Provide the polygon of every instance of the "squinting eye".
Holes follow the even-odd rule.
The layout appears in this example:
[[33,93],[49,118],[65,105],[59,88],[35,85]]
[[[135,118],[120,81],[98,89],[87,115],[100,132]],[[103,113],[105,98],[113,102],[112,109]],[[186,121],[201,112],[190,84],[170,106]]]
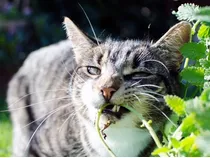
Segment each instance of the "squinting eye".
[[124,76],[125,80],[129,80],[134,79],[132,80],[137,80],[148,77],[148,76],[152,75],[152,74],[145,72],[136,72],[138,73],[134,73]]
[[91,75],[100,75],[101,71],[99,68],[92,66],[87,66],[87,72]]
[[136,73],[132,75],[132,79],[138,79],[147,77],[151,75],[150,73],[144,72],[138,72],[140,73]]

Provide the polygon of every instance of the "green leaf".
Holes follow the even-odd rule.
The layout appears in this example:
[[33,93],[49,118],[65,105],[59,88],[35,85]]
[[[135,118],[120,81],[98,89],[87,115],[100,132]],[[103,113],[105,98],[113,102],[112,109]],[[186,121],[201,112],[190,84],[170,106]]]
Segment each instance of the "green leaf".
[[180,147],[180,142],[176,139],[172,137],[171,140],[172,146],[177,149]]
[[204,101],[205,102],[210,102],[210,89],[205,89],[207,90],[204,90],[200,96],[200,100]]
[[188,82],[193,85],[197,86],[201,86],[202,87],[204,83],[204,69],[201,67],[188,67],[183,70],[182,71],[180,74],[182,78],[182,80],[184,80]]
[[196,126],[195,115],[191,113],[190,115],[189,115],[185,118],[184,119],[182,122],[181,129],[182,133],[184,137],[189,136],[192,132],[196,132],[197,130]]
[[191,135],[187,137],[186,137],[180,142],[180,146],[181,150],[186,151],[184,152],[189,152],[191,148],[195,142],[196,137],[194,136],[196,135]]
[[152,154],[153,156],[158,155],[162,153],[166,153],[170,150],[169,149],[168,147],[161,147],[163,148],[158,148],[153,151]]
[[198,10],[199,12],[199,6],[198,6],[194,4],[193,4],[185,3],[187,4],[182,4],[182,5],[178,7],[178,11],[177,12],[173,11],[172,14],[173,14],[178,17],[176,18],[181,21],[181,20],[185,20],[190,22],[194,20],[196,20],[195,15]]
[[195,60],[197,60],[205,57],[206,47],[203,43],[198,43],[190,42],[192,43],[187,43],[183,45],[180,49],[180,51],[184,57]]
[[210,26],[207,26],[205,25],[203,23],[199,29],[198,33],[198,37],[201,39],[210,38]]
[[205,68],[204,76],[205,81],[206,80],[210,80],[210,68],[206,69]]
[[181,116],[185,114],[184,107],[185,109],[185,104],[184,100],[183,100],[177,96],[170,95],[166,95],[165,97],[164,95],[164,98],[168,106],[179,116]]
[[204,59],[200,59],[199,61],[200,65],[204,68],[209,68],[210,66],[210,60]]
[[210,22],[210,7],[208,6],[206,7],[201,7],[197,10],[196,11],[194,17],[196,19],[202,22]]
[[199,149],[203,154],[203,156],[210,156],[210,149],[209,151],[210,147],[210,131],[206,131],[204,132],[199,136],[196,138],[196,143]]

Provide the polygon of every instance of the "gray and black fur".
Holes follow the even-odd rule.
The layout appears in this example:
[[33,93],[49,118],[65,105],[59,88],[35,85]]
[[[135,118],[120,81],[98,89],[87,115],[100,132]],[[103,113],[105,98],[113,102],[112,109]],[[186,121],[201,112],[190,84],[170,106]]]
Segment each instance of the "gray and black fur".
[[[182,58],[178,50],[183,44],[189,40],[191,26],[187,22],[182,22],[176,25],[172,28],[158,41],[154,44],[137,40],[131,40],[121,41],[110,39],[105,40],[98,45],[84,35],[67,17],[64,22],[69,39],[40,49],[31,53],[20,69],[9,83],[7,102],[11,113],[11,117],[13,124],[13,156],[109,156],[106,150],[100,142],[96,133],[93,138],[92,133],[94,126],[94,122],[93,109],[97,111],[102,106],[95,103],[108,102],[101,99],[96,101],[90,106],[88,100],[84,102],[85,94],[90,98],[95,98],[90,94],[99,93],[96,98],[101,95],[101,89],[104,87],[113,87],[117,91],[112,95],[113,100],[109,99],[110,104],[121,104],[121,101],[139,110],[146,119],[152,119],[154,128],[157,132],[166,120],[162,113],[169,114],[169,110],[165,105],[162,95],[169,94],[178,94],[178,88],[177,77]],[[139,147],[139,151],[134,155],[125,155],[117,154],[120,156],[149,156],[150,148],[154,143],[150,137],[144,147]],[[118,118],[105,113],[104,116],[112,119],[117,122],[123,118],[130,116],[129,112],[125,112]],[[91,82],[92,86],[94,93],[90,93],[84,92],[84,86],[87,82]],[[134,117],[133,121],[135,128],[140,128],[141,121]],[[153,98],[138,93],[140,92],[150,91]],[[151,84],[157,86],[137,88],[138,86]],[[142,104],[138,104],[137,98],[133,94],[144,100]],[[87,67],[94,67],[90,70],[97,74],[90,74]],[[99,144],[96,148],[93,144]],[[147,132],[145,128],[141,130]],[[158,86],[162,88],[158,90]],[[158,94],[152,93],[157,92]]]

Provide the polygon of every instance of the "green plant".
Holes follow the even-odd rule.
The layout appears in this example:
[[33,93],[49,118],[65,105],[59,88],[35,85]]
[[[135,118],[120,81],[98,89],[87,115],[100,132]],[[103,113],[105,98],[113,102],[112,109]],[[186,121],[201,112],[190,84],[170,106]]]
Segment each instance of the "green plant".
[[[210,7],[202,7],[192,4],[184,4],[179,7],[177,12],[173,11],[172,13],[177,16],[178,20],[183,20],[191,22],[193,24],[190,42],[185,44],[180,50],[185,59],[183,70],[180,73],[180,82],[183,88],[183,95],[179,97],[172,95],[168,95],[164,97],[165,101],[173,112],[170,118],[174,123],[168,122],[166,124],[163,133],[163,141],[161,142],[148,122],[139,114],[133,109],[125,105],[124,107],[137,114],[142,121],[144,125],[149,131],[157,146],[157,148],[151,153],[154,157],[156,155],[174,157],[191,156],[210,156],[210,152],[209,148],[210,144],[210,122],[209,124],[210,116],[210,49],[209,51],[210,43]],[[99,110],[96,126],[98,132],[103,142],[104,143],[98,124],[101,112],[106,105]],[[109,147],[105,144],[106,148],[110,151],[113,157],[114,155]],[[193,39],[197,36],[198,38],[198,42],[193,42]]]

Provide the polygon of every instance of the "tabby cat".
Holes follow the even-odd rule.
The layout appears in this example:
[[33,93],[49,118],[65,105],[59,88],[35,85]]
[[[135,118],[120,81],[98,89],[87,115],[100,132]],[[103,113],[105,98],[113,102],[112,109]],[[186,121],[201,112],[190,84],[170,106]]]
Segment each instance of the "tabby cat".
[[94,127],[97,112],[104,103],[110,104],[103,111],[100,121],[100,127],[102,130],[109,119],[113,123],[103,131],[107,135],[105,140],[114,153],[118,156],[148,156],[154,146],[154,143],[146,128],[140,127],[142,123],[135,114],[117,105],[125,104],[130,106],[140,113],[148,120],[153,120],[152,126],[157,133],[167,119],[166,115],[170,115],[170,111],[165,104],[163,98],[164,94],[178,94],[179,87],[177,80],[178,73],[182,59],[179,49],[185,43],[189,41],[191,28],[190,24],[186,22],[181,22],[172,27],[170,30],[155,43],[137,40],[124,40],[126,41],[114,40],[109,38],[103,41],[96,41],[89,38],[69,19],[65,17],[64,24],[68,36],[68,40],[42,48],[31,53],[20,69],[9,83],[8,95],[7,99],[11,115],[13,126],[13,156],[110,156],[102,144]]

